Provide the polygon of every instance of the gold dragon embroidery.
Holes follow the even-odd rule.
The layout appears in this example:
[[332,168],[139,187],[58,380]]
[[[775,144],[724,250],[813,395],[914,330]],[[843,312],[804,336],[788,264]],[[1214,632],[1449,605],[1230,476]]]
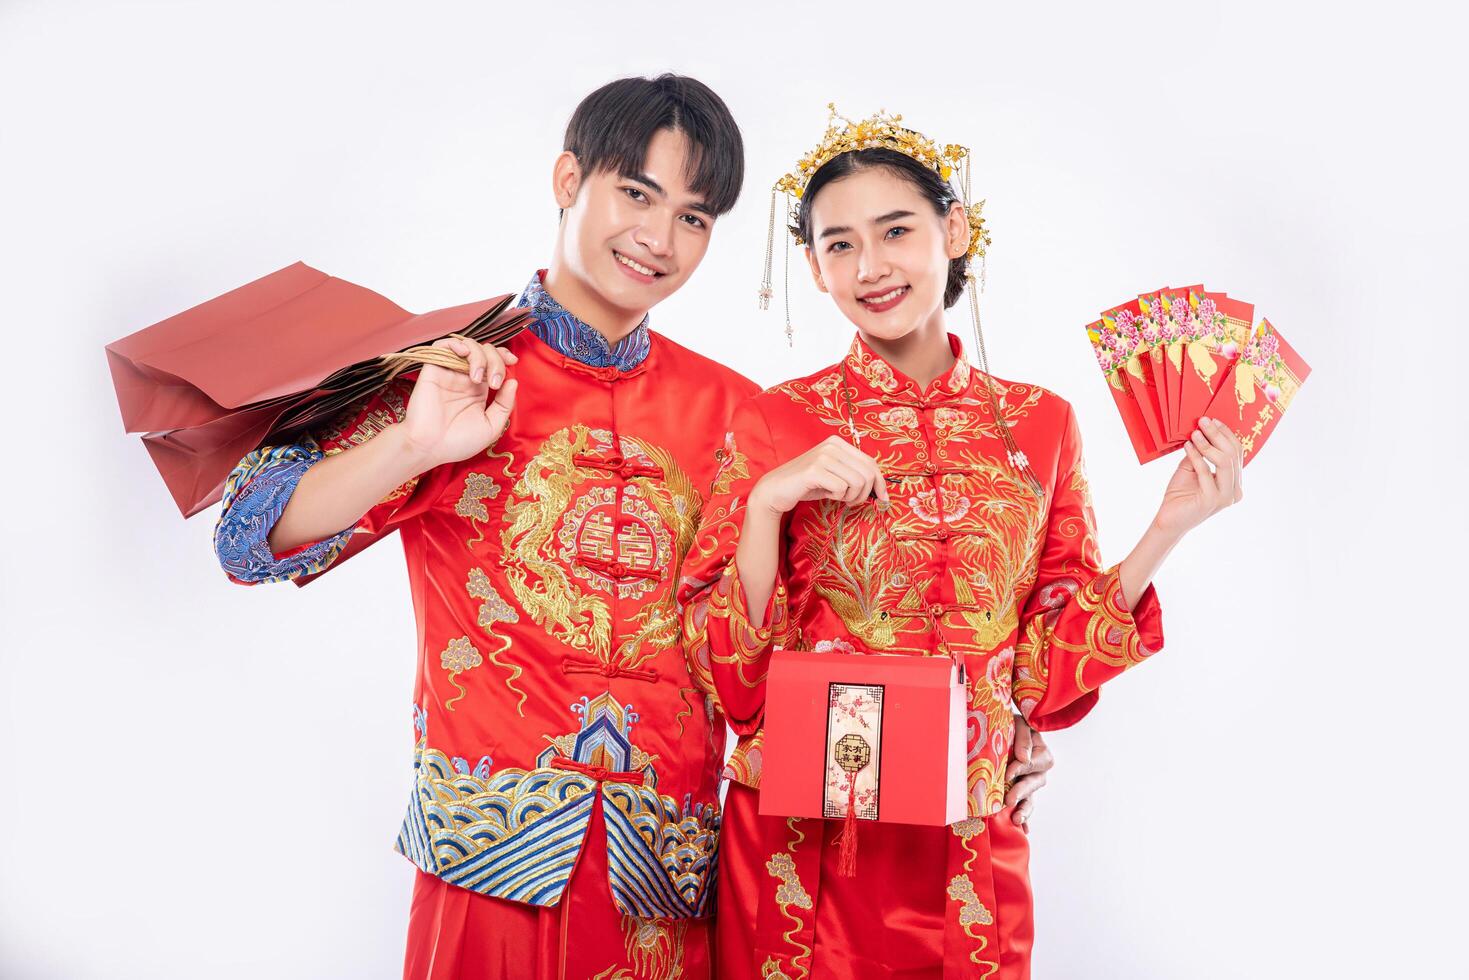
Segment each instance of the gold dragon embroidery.
[[[576,457],[610,442],[611,434],[578,424],[552,434],[527,464],[507,497],[501,541],[506,580],[518,605],[551,636],[603,663],[633,669],[678,639],[679,623],[672,580],[663,585],[661,595],[629,618],[634,630],[612,649],[612,611],[607,597],[579,587],[565,558],[557,550],[556,530],[583,483],[603,477],[602,471],[577,464]],[[701,499],[692,482],[668,452],[634,437],[622,436],[623,450],[640,453],[662,470],[663,478],[637,476],[627,484],[672,534],[673,554],[657,556],[659,565],[678,569],[691,544],[697,525]]]

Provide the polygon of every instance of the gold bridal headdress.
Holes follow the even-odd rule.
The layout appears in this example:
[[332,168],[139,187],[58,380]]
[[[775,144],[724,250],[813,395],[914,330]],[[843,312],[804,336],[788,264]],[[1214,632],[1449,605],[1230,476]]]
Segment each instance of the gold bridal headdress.
[[[820,143],[798,162],[795,170],[782,176],[774,185],[773,196],[782,192],[798,200],[802,198],[809,181],[820,168],[835,157],[847,152],[883,148],[902,153],[929,168],[948,182],[958,173],[971,230],[968,257],[983,256],[990,241],[982,215],[983,201],[969,205],[969,149],[956,144],[937,145],[922,134],[901,125],[902,115],[889,115],[884,109],[865,119],[854,122],[839,114],[833,103],[828,103],[829,116],[827,128]],[[795,227],[793,210],[791,233],[799,245],[803,244]]]
[[[778,197],[786,196],[785,216],[788,230],[798,245],[805,245],[799,234],[799,204],[811,179],[822,166],[843,153],[882,148],[902,153],[928,168],[952,185],[967,214],[970,232],[967,256],[971,261],[967,285],[975,343],[995,419],[1012,466],[1023,473],[1035,492],[1043,493],[1002,414],[1003,397],[996,399],[982,332],[973,260],[980,260],[979,289],[983,287],[984,265],[991,239],[983,214],[984,200],[974,202],[971,197],[971,154],[968,148],[957,144],[940,144],[901,124],[903,117],[882,111],[856,122],[838,114],[834,103],[828,103],[828,125],[819,144],[799,160],[794,170],[783,175],[772,187],[764,273],[759,292],[760,309],[768,310],[773,294],[773,259]],[[789,344],[794,343],[789,306],[790,239],[785,240],[785,332]]]
[[[773,256],[778,198],[782,193],[786,195],[787,228],[797,245],[805,245],[799,234],[799,203],[811,179],[822,166],[843,153],[871,149],[884,148],[904,154],[937,173],[944,181],[957,182],[956,191],[965,208],[970,228],[968,258],[983,260],[991,241],[983,215],[984,201],[970,202],[970,152],[966,147],[955,144],[938,144],[921,134],[902,125],[902,115],[889,115],[884,109],[865,119],[854,122],[838,113],[834,103],[828,103],[828,126],[819,144],[799,160],[794,170],[783,175],[772,188],[764,275],[759,293],[761,310],[767,310],[773,295]],[[786,331],[788,342],[793,340],[789,311],[789,240],[786,249]]]

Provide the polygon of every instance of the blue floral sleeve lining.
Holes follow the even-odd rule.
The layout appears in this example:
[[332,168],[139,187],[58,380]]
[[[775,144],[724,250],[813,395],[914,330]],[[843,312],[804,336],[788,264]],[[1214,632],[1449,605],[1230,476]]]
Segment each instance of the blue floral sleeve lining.
[[226,480],[223,496],[223,508],[215,530],[215,550],[222,567],[233,580],[248,584],[285,581],[322,571],[338,557],[353,533],[352,527],[282,558],[275,555],[268,544],[268,536],[307,470],[325,455],[311,443],[262,448],[245,457]]

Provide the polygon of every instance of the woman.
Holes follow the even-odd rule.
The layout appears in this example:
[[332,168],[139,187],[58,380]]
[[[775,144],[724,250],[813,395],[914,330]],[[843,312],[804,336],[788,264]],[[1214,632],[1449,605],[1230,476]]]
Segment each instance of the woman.
[[[963,148],[938,147],[886,115],[829,129],[823,144],[778,186],[801,197],[795,220],[816,283],[858,329],[849,351],[838,364],[756,395],[736,412],[684,589],[690,665],[739,733],[723,824],[718,955],[724,977],[1027,976],[1032,931],[1026,840],[1005,809],[1004,764],[1014,732],[1012,703],[1041,731],[1072,725],[1096,703],[1098,685],[1162,648],[1161,615],[1151,582],[1165,557],[1187,531],[1240,498],[1241,446],[1223,425],[1201,421],[1147,531],[1120,565],[1101,570],[1076,421],[1067,402],[1040,387],[996,379],[969,365],[944,316],[972,281],[968,266],[987,241],[978,208],[967,208],[947,179]],[[961,658],[967,674],[969,819],[947,828],[862,822],[854,874],[839,865],[841,822],[759,816],[757,804],[765,672],[775,647]]]

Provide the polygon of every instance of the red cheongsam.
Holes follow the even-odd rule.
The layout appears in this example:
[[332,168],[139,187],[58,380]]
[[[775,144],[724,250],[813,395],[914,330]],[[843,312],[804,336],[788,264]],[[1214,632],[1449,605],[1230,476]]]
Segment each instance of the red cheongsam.
[[[1005,768],[1013,737],[1015,706],[1039,730],[1075,724],[1096,703],[1098,685],[1162,648],[1161,613],[1151,586],[1130,612],[1115,569],[1102,572],[1076,422],[1068,402],[1039,387],[987,378],[968,364],[955,337],[953,369],[922,388],[872,353],[859,336],[841,363],[775,387],[740,405],[719,455],[720,471],[684,575],[684,629],[692,673],[728,717],[740,739],[730,764],[722,849],[718,956],[720,977],[1027,977],[1032,930],[1026,842],[1003,805]],[[776,647],[962,658],[967,674],[969,818],[947,828],[860,823],[855,877],[837,874],[837,822],[758,815],[765,677],[770,651]],[[852,440],[879,462],[893,503],[885,512],[873,500],[852,508],[833,501],[802,502],[786,517],[777,587],[757,626],[748,613],[734,559],[746,496],[761,475],[834,434]],[[1000,440],[985,384],[991,383],[1017,445],[1041,486],[1034,488]]]

